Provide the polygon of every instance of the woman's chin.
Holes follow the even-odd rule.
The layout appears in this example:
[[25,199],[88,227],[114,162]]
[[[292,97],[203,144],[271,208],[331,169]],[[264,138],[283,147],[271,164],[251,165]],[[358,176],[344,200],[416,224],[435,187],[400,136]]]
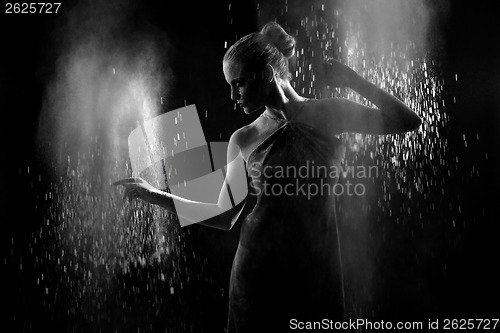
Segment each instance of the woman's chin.
[[259,111],[264,109],[266,107],[264,106],[259,107],[247,106],[242,106],[242,108],[245,114],[251,114]]

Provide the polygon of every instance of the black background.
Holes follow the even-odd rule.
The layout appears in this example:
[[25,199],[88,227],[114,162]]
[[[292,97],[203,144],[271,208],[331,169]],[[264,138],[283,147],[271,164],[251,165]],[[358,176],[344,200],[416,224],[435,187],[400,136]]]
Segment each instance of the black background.
[[[454,233],[455,246],[448,243],[450,230],[439,225],[422,236],[442,238],[442,254],[436,253],[436,262],[447,261],[448,275],[438,274],[439,269],[430,262],[416,271],[429,282],[432,295],[431,304],[408,292],[396,293],[410,287],[401,282],[393,284],[396,292],[378,296],[376,310],[381,319],[410,317],[425,321],[429,318],[491,318],[499,315],[498,296],[498,250],[499,196],[498,153],[500,149],[497,133],[500,128],[500,67],[498,15],[493,2],[464,3],[451,1],[446,17],[438,18],[432,28],[440,37],[436,41],[444,73],[446,98],[457,96],[457,103],[449,107],[450,124],[445,133],[451,151],[460,158],[463,173],[450,180],[451,192],[461,196],[462,210],[458,218],[468,222],[467,227]],[[5,14],[2,6],[0,33],[2,49],[0,53],[1,167],[1,274],[2,278],[1,295],[5,318],[1,323],[13,326],[12,331],[31,330],[21,322],[30,321],[33,332],[43,329],[66,331],[66,323],[54,323],[42,307],[43,294],[36,290],[30,275],[37,275],[28,268],[22,277],[10,263],[10,257],[28,247],[29,235],[41,225],[37,200],[30,186],[34,176],[46,172],[39,166],[36,136],[38,120],[47,80],[55,71],[54,59],[61,42],[54,32],[64,16],[78,1],[65,1],[58,15],[24,15]],[[257,30],[259,25],[254,2],[233,2],[231,10],[234,24],[228,25],[228,1],[181,2],[157,1],[141,1],[130,18],[131,30],[136,25],[150,25],[165,31],[174,51],[168,55],[175,79],[166,109],[173,109],[184,105],[185,100],[203,109],[219,110],[203,126],[215,130],[207,132],[207,141],[229,138],[231,132],[254,119],[234,109],[229,97],[229,88],[222,75],[221,62],[224,51],[221,42]],[[206,228],[192,227],[193,242],[220,244],[217,248],[205,252],[213,264],[211,273],[221,288],[227,286],[230,264],[238,236],[236,229],[227,234]],[[225,319],[224,305],[206,311],[206,329],[221,328]],[[385,259],[400,262],[394,256],[407,254],[413,248],[403,240],[394,240]],[[436,212],[436,219],[444,219],[457,213],[449,210],[447,203],[455,197],[439,198],[440,206]],[[385,268],[386,275],[376,279],[385,286],[382,290],[391,291],[390,284],[398,279],[389,268]],[[477,133],[481,136],[481,142],[466,151],[461,136]],[[480,177],[471,181],[469,172],[472,165],[480,170]],[[416,268],[409,263],[405,273],[411,274]],[[20,171],[29,168],[31,176],[19,175]],[[210,308],[209,300],[202,300],[200,305]],[[452,84],[455,73],[461,80]],[[479,158],[486,153],[490,157],[486,160]]]

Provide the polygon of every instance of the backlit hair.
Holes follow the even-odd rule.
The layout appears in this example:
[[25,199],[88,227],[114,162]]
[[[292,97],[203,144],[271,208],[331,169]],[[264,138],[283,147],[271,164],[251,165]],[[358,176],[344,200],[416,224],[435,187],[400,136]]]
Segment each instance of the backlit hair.
[[230,62],[235,61],[243,65],[246,70],[257,72],[262,71],[268,64],[273,67],[279,78],[290,80],[291,76],[289,69],[288,59],[294,55],[295,45],[295,39],[291,36],[276,22],[269,22],[264,26],[260,32],[252,33],[243,37],[230,47],[223,58],[223,62]]

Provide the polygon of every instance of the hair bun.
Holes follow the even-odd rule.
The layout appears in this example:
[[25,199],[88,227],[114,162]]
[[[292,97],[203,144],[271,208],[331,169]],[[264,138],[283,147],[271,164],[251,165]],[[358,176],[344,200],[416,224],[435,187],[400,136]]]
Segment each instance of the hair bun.
[[295,39],[284,30],[278,23],[274,22],[269,22],[262,28],[261,33],[265,35],[274,46],[281,52],[282,52],[285,58],[290,58],[294,55],[295,45]]

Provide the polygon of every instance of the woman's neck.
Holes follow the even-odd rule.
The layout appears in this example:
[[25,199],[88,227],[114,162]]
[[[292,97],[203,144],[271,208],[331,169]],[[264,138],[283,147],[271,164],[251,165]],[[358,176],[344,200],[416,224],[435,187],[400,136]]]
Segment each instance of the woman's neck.
[[289,101],[293,101],[295,102],[307,100],[308,99],[304,97],[299,95],[291,85],[290,81],[286,80],[287,81],[283,81],[283,84],[282,89],[284,94],[288,99]]
[[287,105],[291,102],[300,102],[308,99],[307,98],[300,96],[293,88],[288,80],[282,80],[279,85],[276,86],[276,93],[273,95],[275,96],[272,100],[266,107],[266,112],[271,115],[285,119],[289,119],[291,115],[287,115]]

